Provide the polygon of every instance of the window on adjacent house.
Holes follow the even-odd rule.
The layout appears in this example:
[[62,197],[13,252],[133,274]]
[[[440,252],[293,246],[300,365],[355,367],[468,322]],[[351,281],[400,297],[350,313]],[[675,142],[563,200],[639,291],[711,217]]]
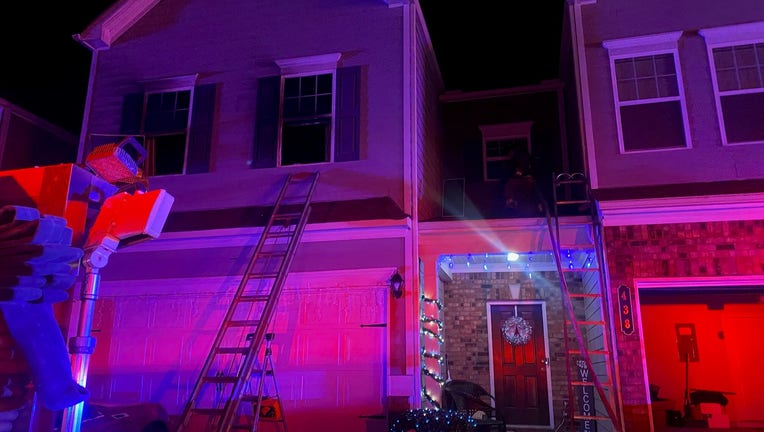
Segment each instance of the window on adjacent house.
[[195,85],[196,76],[187,76],[143,84],[144,90],[139,92],[125,95],[123,106],[121,135],[136,135],[147,151],[143,167],[145,175],[152,176],[201,173],[209,171],[213,121],[215,104],[216,84]]
[[283,75],[266,77],[258,79],[257,112],[253,167],[260,168],[358,160],[360,156],[360,67],[338,67],[340,54],[330,54],[302,58],[281,60],[277,61]]
[[603,43],[610,55],[617,125],[619,134],[619,146],[622,153],[630,152],[684,148],[690,147],[689,130],[683,93],[681,76],[677,61],[677,41],[681,32],[609,41]]
[[485,181],[494,181],[503,180],[518,175],[518,169],[522,175],[530,175],[531,140],[530,142],[531,122],[518,123],[479,126],[483,137],[483,172]]
[[711,66],[722,140],[723,144],[743,144],[764,142],[764,129],[760,127],[764,120],[764,113],[761,109],[764,104],[764,23],[755,23],[701,30],[700,34],[705,37],[709,52],[709,61]]

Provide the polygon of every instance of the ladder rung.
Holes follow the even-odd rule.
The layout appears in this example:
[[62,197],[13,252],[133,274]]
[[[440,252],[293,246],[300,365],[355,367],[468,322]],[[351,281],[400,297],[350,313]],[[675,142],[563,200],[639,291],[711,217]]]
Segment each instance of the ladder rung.
[[239,377],[237,376],[205,376],[204,378],[203,376],[203,381],[207,383],[234,383],[238,381]]
[[556,204],[559,205],[564,205],[583,204],[588,204],[591,202],[588,200],[565,200],[563,201],[557,201]]
[[241,295],[243,296],[239,297],[238,301],[243,302],[260,302],[267,301],[269,297],[266,295]]
[[281,221],[284,220],[298,219],[302,214],[301,212],[288,212],[290,213],[274,214],[272,219]]
[[[583,320],[585,321],[576,321],[577,324],[580,325],[594,326],[595,325],[605,325],[605,321],[589,321]],[[571,321],[566,318],[566,323],[571,323]]]
[[250,348],[248,347],[220,347],[215,350],[219,354],[246,354],[249,352]]
[[[587,350],[588,355],[589,354],[602,355],[608,355],[610,351],[604,350]],[[568,350],[569,355],[570,354],[578,354],[578,355],[582,354],[582,350]]]
[[[571,381],[570,384],[574,386],[590,387],[594,387],[595,383],[591,381]],[[601,383],[601,386],[609,388],[611,384],[607,383]]]
[[226,323],[230,327],[245,327],[249,326],[254,327],[259,325],[260,324],[260,320],[233,320]]
[[611,417],[605,416],[591,416],[577,415],[573,415],[574,420],[593,420],[608,421],[612,421]]
[[284,256],[286,255],[286,251],[281,250],[279,251],[260,251],[255,259],[266,258],[279,257]]
[[250,279],[251,278],[260,279],[274,279],[279,274],[277,273],[266,273],[254,272],[249,274]]
[[295,231],[291,230],[287,231],[271,231],[267,232],[264,234],[267,239],[276,238],[281,238],[295,235]]
[[577,179],[573,180],[557,180],[556,183],[557,185],[576,184],[586,184],[586,180],[584,179]]
[[224,409],[222,408],[192,408],[191,411],[192,412],[196,414],[212,416],[217,416],[221,415],[224,411]]

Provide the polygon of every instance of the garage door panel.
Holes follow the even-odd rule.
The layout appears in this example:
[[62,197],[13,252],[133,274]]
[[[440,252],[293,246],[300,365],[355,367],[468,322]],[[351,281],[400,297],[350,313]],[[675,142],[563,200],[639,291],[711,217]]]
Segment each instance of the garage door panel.
[[331,326],[339,323],[341,314],[341,303],[339,298],[329,293],[323,294],[316,293],[311,295],[300,296],[300,312],[298,324],[298,328],[315,328],[315,326]]
[[357,292],[353,291],[345,293],[344,303],[345,303],[343,322],[347,324],[365,324],[381,322],[384,316],[384,307],[386,300],[387,291],[378,291],[372,293],[366,292]]
[[[358,416],[379,415],[385,411],[382,403],[386,383],[385,356],[386,327],[361,327],[362,324],[383,324],[386,320],[386,304],[390,288],[385,284],[361,283],[370,278],[367,271],[350,272],[327,276],[335,285],[324,288],[306,276],[308,287],[286,287],[279,301],[274,319],[268,331],[276,333],[272,347],[276,381],[290,432],[315,431],[318,424],[324,429],[354,432],[368,431],[367,420]],[[172,416],[181,413],[216,334],[230,298],[216,294],[210,287],[219,285],[193,281],[182,284],[187,294],[153,295],[114,289],[110,294],[108,285],[101,288],[110,303],[97,338],[110,341],[96,346],[109,351],[103,355],[92,356],[90,360],[100,359],[101,364],[91,363],[91,371],[98,371],[93,383],[94,394],[113,403],[121,403],[151,400],[161,402]],[[337,280],[354,280],[354,286],[336,286]]]
[[338,365],[338,339],[336,334],[312,332],[308,334],[298,334],[294,336],[296,344],[292,361],[296,366],[310,367]]
[[380,337],[374,333],[384,333],[380,330],[375,328],[360,328],[356,330],[351,330],[343,329],[340,333],[340,355],[341,361],[337,362],[344,367],[352,366],[354,365],[363,369],[367,369],[369,364],[379,362],[379,356],[382,349]]

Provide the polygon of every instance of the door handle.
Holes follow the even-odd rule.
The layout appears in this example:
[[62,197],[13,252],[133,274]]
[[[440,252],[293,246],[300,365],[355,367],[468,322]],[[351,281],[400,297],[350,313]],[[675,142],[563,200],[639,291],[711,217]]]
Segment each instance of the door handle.
[[386,327],[387,324],[385,323],[376,323],[372,324],[360,324],[360,327],[364,328],[365,327]]
[[549,365],[550,359],[547,357],[543,359],[542,362],[545,365]]

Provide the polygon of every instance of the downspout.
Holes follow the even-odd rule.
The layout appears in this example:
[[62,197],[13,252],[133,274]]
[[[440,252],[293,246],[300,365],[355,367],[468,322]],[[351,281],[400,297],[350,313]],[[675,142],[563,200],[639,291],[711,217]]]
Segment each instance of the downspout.
[[417,244],[418,218],[417,189],[418,181],[416,131],[416,81],[412,78],[416,72],[416,16],[419,12],[417,1],[403,3],[403,45],[402,49],[403,61],[403,138],[404,208],[410,216],[411,229],[407,231],[404,248],[406,270],[404,277],[407,282],[405,309],[406,355],[405,374],[410,384],[410,405],[415,408],[421,405],[420,397],[419,364],[418,348],[419,344],[418,315],[419,288],[418,283],[418,251]]
[[89,120],[91,111],[93,88],[94,81],[97,68],[99,50],[88,44],[82,40],[79,34],[73,35],[73,39],[81,44],[90,50],[92,54],[88,80],[88,84],[87,89],[80,134],[78,146],[78,152],[76,161],[79,163],[84,163],[85,153],[86,133],[89,126]]
[[596,0],[568,0],[572,42],[576,92],[578,96],[579,126],[581,130],[584,170],[589,178],[591,188],[595,190],[598,186],[598,178],[596,166],[595,153],[593,147],[593,127],[591,123],[591,103],[589,94],[588,73],[585,50],[581,9],[582,4],[596,3]]

